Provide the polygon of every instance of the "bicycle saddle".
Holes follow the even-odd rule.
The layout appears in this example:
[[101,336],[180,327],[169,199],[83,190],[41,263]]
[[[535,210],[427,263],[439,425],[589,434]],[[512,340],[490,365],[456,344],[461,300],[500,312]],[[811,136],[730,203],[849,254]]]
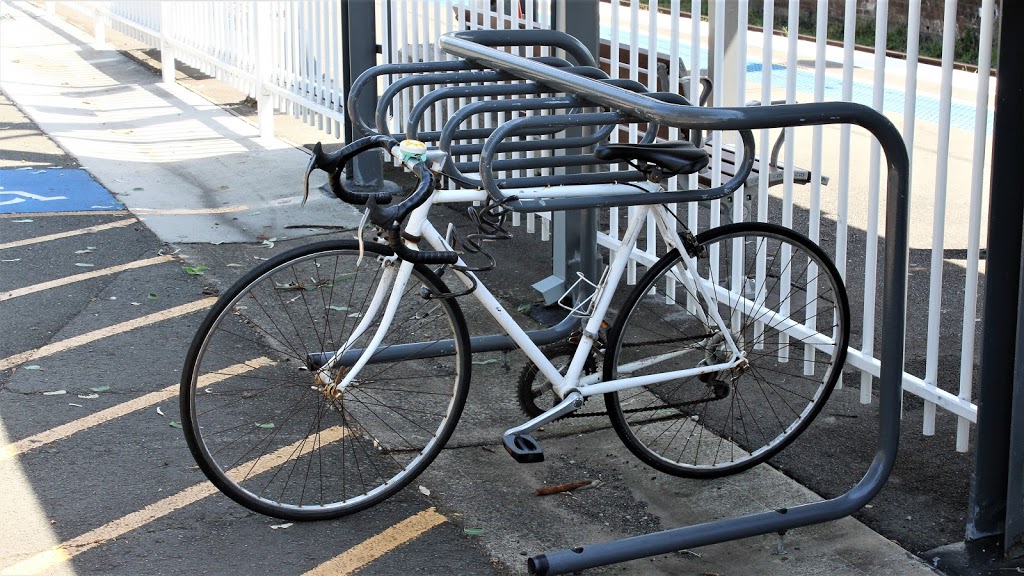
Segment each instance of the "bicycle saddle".
[[698,148],[689,141],[682,141],[642,144],[604,144],[597,147],[593,153],[596,158],[607,161],[620,161],[639,160],[659,167],[668,174],[689,174],[697,172],[709,164],[709,156],[704,149]]

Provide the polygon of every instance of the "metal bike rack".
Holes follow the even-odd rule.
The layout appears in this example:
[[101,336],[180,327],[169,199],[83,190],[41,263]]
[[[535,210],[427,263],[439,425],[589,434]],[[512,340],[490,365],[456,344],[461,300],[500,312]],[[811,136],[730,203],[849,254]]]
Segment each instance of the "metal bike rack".
[[518,31],[470,31],[445,34],[439,42],[443,50],[479,68],[488,68],[574,96],[639,120],[682,129],[719,130],[740,130],[834,124],[856,124],[872,132],[884,150],[888,164],[883,297],[883,321],[880,378],[879,431],[876,456],[862,479],[845,494],[825,501],[678,528],[655,533],[533,556],[528,565],[532,574],[561,574],[696,547],[801,527],[845,517],[862,508],[880,491],[894,466],[899,438],[907,279],[908,243],[907,236],[909,159],[903,139],[893,124],[884,116],[866,106],[845,102],[782,105],[746,108],[705,108],[674,104],[581,75],[571,75],[540,61],[527,59],[490,47],[498,45],[516,45]]

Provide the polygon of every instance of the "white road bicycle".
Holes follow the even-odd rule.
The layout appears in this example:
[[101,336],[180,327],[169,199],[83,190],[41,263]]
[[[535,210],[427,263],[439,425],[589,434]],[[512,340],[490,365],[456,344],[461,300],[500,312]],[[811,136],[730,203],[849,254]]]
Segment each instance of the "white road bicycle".
[[[430,223],[429,212],[435,204],[478,202],[477,215],[499,229],[509,206],[482,190],[434,190],[435,179],[448,159],[444,154],[380,135],[361,139],[330,155],[316,148],[306,176],[317,168],[328,171],[333,192],[352,204],[367,204],[367,216],[379,234],[373,241],[330,240],[298,247],[265,261],[229,288],[205,317],[188,353],[181,384],[182,421],[188,444],[201,469],[222,492],[253,511],[294,521],[341,517],[379,503],[408,485],[440,452],[456,426],[466,400],[474,352],[521,349],[555,397],[553,406],[504,434],[505,449],[520,463],[543,460],[543,452],[531,432],[580,408],[590,397],[603,396],[612,425],[627,448],[653,468],[678,476],[713,477],[742,471],[770,458],[794,440],[821,410],[843,369],[849,333],[849,306],[841,277],[825,252],[801,234],[773,224],[744,222],[712,228],[696,236],[659,200],[661,172],[688,173],[707,165],[707,153],[684,141],[670,145],[610,145],[598,150],[606,159],[640,162],[654,181],[505,191],[507,199],[577,197],[584,187],[588,198],[640,193],[648,201],[632,209],[624,239],[589,301],[555,329],[524,331],[461,256],[459,242]],[[362,194],[346,190],[340,168],[355,155],[376,145],[392,152],[420,181],[415,190],[395,205],[388,194]],[[622,299],[609,329],[603,329],[630,255],[651,215],[666,252]],[[472,294],[500,327],[501,335],[470,337],[456,296]],[[555,341],[575,343],[571,361],[554,363],[540,347]],[[440,277],[446,271],[459,285],[455,291]],[[596,353],[603,356],[603,370],[594,370]]]

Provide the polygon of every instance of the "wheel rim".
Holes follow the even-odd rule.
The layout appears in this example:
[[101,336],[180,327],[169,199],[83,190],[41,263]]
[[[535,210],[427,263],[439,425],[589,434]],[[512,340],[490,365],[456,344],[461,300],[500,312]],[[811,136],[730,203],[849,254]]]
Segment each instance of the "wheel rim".
[[[745,370],[673,381],[620,393],[609,401],[617,428],[631,450],[654,467],[679,475],[714,476],[740,471],[768,458],[793,440],[818,413],[840,374],[848,331],[848,308],[844,291],[833,266],[819,249],[800,245],[793,234],[770,226],[726,227],[702,238],[709,251],[699,264],[701,276],[715,281],[716,305],[750,364]],[[639,297],[615,336],[616,353],[612,375],[619,376],[641,357],[693,349],[646,371],[632,371],[629,375],[693,367],[698,360],[720,361],[723,343],[707,344],[716,332],[687,309],[688,294],[674,265],[654,269],[637,288],[658,286],[658,294]],[[827,352],[806,345],[815,331],[841,343]],[[749,307],[737,311],[729,302],[728,292],[744,295]],[[799,330],[783,321],[784,316],[811,327],[801,339],[792,335]],[[667,301],[666,276],[676,278],[675,300]],[[809,293],[818,295],[809,306]],[[788,313],[779,314],[788,302]]]
[[[463,380],[465,336],[456,332],[449,301],[421,298],[422,288],[440,290],[416,270],[403,294],[401,307],[380,351],[410,342],[454,341],[459,355],[412,359],[400,357],[393,361],[367,364],[349,387],[337,395],[325,392],[305,365],[310,353],[337,351],[358,324],[380,278],[381,266],[372,252],[356,268],[357,251],[335,250],[304,255],[259,274],[216,315],[196,355],[189,393],[187,432],[203,471],[229,496],[260,512],[288,518],[330,517],[362,509],[391,495],[414,478],[441,449],[453,429],[466,395]],[[352,346],[361,349],[374,334],[379,318]]]

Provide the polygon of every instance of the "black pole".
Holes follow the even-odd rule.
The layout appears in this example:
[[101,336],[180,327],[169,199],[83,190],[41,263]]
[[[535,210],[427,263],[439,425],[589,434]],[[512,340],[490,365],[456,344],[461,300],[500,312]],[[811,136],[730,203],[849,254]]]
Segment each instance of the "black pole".
[[[340,0],[342,33],[341,37],[343,53],[342,70],[344,93],[347,95],[352,83],[361,73],[377,64],[377,44],[375,34],[376,26],[374,2],[362,0]],[[347,178],[352,181],[351,186],[360,189],[380,190],[383,185],[383,161],[380,150],[375,149],[359,155],[345,168]],[[372,112],[376,106],[377,96],[375,86],[370,86],[362,91],[357,108],[363,112],[369,125],[373,125]],[[344,128],[345,141],[350,142],[365,135],[358,132],[346,113]]]
[[[1022,224],[1024,220],[1024,187],[1018,173],[1021,151],[1024,146],[1024,68],[1019,60],[1024,50],[1024,39],[1017,28],[1024,23],[1024,4],[1018,0],[1002,1],[999,13],[1001,20],[993,137],[986,276],[977,425],[975,470],[972,479],[966,534],[967,541],[1006,533],[1008,479],[1012,476],[1017,487],[1024,473],[1018,456],[1016,470],[1010,470],[1010,443],[1014,396],[1015,343],[1022,325],[1017,322],[1022,260]],[[1022,503],[1019,499],[1011,505],[1021,515]],[[1023,422],[1017,420],[1018,436]]]

